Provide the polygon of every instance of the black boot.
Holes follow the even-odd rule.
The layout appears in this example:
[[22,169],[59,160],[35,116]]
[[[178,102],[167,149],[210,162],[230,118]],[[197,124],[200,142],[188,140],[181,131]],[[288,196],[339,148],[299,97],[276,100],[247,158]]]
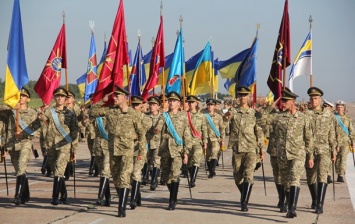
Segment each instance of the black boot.
[[120,188],[119,191],[119,198],[118,213],[118,217],[126,217],[126,207],[129,193],[129,189],[127,188]]
[[188,169],[186,168],[187,167],[182,164],[181,169],[181,173],[183,176],[183,178],[187,178],[188,173]]
[[92,176],[97,177],[100,175],[100,169],[99,168],[95,163],[94,168],[94,175]]
[[338,174],[337,182],[344,183],[344,177],[339,175]]
[[139,189],[139,193],[137,199],[137,206],[141,206],[141,193]]
[[241,211],[248,211],[248,204],[253,185],[248,182],[243,182],[242,187],[241,204]]
[[171,182],[170,188],[170,192],[169,203],[168,210],[175,210],[176,205],[177,201],[177,197],[179,185],[179,182]]
[[328,175],[327,178],[327,182],[328,184],[333,183],[333,181],[330,175]]
[[280,212],[284,213],[287,212],[287,206],[285,202],[286,194],[285,190],[283,185],[279,184],[276,184],[276,186],[278,193],[279,197],[279,201],[277,207],[280,208]]
[[242,185],[244,184],[241,184],[237,185],[237,187],[240,192],[241,195],[242,193]]
[[103,206],[104,204],[104,199],[103,199],[106,192],[106,190],[108,186],[109,179],[104,177],[102,177],[100,178],[100,182],[99,189],[98,198],[96,202],[97,205]]
[[65,180],[69,180],[70,176],[70,162],[68,162],[64,173],[65,178],[64,176]]
[[289,196],[288,207],[288,211],[286,215],[287,218],[292,218],[297,217],[296,211],[297,199],[298,192],[299,188],[295,186],[291,186],[290,189]]
[[150,190],[154,191],[157,188],[158,184],[158,176],[160,171],[159,169],[154,167],[152,173],[151,179],[151,183]]
[[51,177],[52,170],[50,166],[51,165],[47,165],[47,169],[46,167],[47,170],[46,177]]
[[315,212],[318,214],[322,214],[323,212],[323,208],[326,192],[327,188],[327,184],[322,182],[318,182],[318,186],[317,201],[317,206]]
[[106,189],[105,194],[105,201],[103,205],[109,207],[111,202],[111,198],[110,189],[109,182],[108,180]]
[[95,156],[91,156],[91,158],[89,168],[89,175],[91,176],[93,173],[95,160]]
[[167,184],[167,189],[168,187],[169,192],[171,192],[171,184]]
[[190,174],[191,179],[190,182],[190,186],[191,188],[195,187],[195,184],[199,168],[200,167],[194,166],[192,166],[191,171],[191,176]]
[[214,178],[212,177],[216,176],[215,167],[216,169],[217,160],[215,159],[211,159],[213,160],[209,161],[209,170],[210,174],[209,174],[208,178]]
[[61,189],[60,187],[61,191],[60,189],[61,194],[60,201],[61,204],[67,204],[67,191],[66,187],[65,180],[64,178],[61,178]]
[[141,184],[145,186],[148,182],[148,170],[149,172],[148,167],[148,163],[145,163],[143,168],[142,171],[142,182]]
[[132,185],[131,198],[130,205],[131,209],[135,209],[137,206],[137,200],[140,193],[140,187],[141,183],[135,180],[134,179]]
[[61,188],[61,177],[55,176],[57,177],[54,177],[53,189],[52,196],[52,200],[51,204],[54,205],[58,205],[59,203],[58,196],[59,198],[59,192]]
[[315,209],[317,205],[317,185],[316,183],[314,184],[308,184],[309,189],[311,196],[312,200],[311,209]]
[[26,177],[24,173],[23,175],[17,176],[16,183],[16,187],[15,198],[13,202],[17,205],[20,205],[22,200],[23,195],[25,188],[25,181]]
[[41,170],[41,173],[44,174],[45,174],[46,170],[46,168],[48,160],[48,156],[46,154],[43,159]]
[[30,193],[28,179],[26,176],[25,179],[24,190],[23,195],[21,199],[21,204],[24,204],[30,200]]

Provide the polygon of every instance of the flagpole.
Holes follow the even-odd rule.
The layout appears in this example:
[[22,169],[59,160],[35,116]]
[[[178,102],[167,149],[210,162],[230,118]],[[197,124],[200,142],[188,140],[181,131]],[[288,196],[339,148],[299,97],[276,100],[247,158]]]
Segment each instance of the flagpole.
[[[161,92],[163,95],[163,101],[165,100],[165,96],[164,98],[165,92],[165,84],[164,86],[165,78],[165,69],[163,66],[162,73],[162,79],[161,88]],[[160,16],[163,16],[163,4],[161,0],[160,9]],[[160,60],[165,60],[165,58],[164,58]]]
[[[68,92],[68,68],[65,68],[65,72],[66,84],[66,89]],[[63,21],[64,26],[65,24],[65,20],[66,14],[65,16],[65,11],[63,11],[62,15]],[[66,44],[66,39],[65,42]]]
[[[312,87],[313,83],[311,82],[313,82],[312,67],[312,56],[311,58],[311,66],[310,81],[310,87]],[[313,20],[311,14],[309,17],[310,28],[310,32],[312,38],[312,24]]]
[[[257,98],[257,81],[256,81],[254,86],[253,89],[254,87],[253,100],[252,107],[255,108],[255,106]],[[260,28],[260,23],[257,23],[256,26],[256,37],[254,38],[258,38],[258,32]]]
[[[211,88],[210,97],[215,99],[216,97],[214,95],[214,84],[213,86],[214,82],[214,74],[211,74],[213,75],[209,77],[212,77],[211,84]],[[209,40],[211,48],[210,49],[211,53],[212,51],[212,37],[210,37],[210,40]],[[210,73],[211,72],[213,73],[212,69],[211,69]],[[213,61],[212,62],[213,64]]]
[[[154,50],[155,40],[154,36],[153,36],[151,41],[152,45],[152,52]],[[155,95],[155,85],[153,88],[153,95]],[[150,74],[149,73],[149,75],[150,75]],[[164,97],[164,99],[165,99],[165,98]]]
[[[129,65],[130,61],[129,63],[125,65],[126,69],[127,79],[127,90],[129,94],[129,105],[131,105],[131,100],[130,85],[130,80],[131,82],[130,78]],[[126,42],[127,44],[128,47],[128,41]],[[128,39],[127,37],[126,35],[126,39]],[[130,59],[131,61],[131,58]]]
[[[141,70],[141,59],[142,61],[141,54],[141,50],[142,52],[141,45],[141,33],[139,29],[138,32],[138,41],[139,49],[138,56],[139,68],[138,72],[139,71],[137,75],[137,77],[139,89],[140,94],[142,94],[141,89],[140,82],[141,84],[141,74],[139,73],[143,72]],[[138,69],[137,67],[136,70]],[[132,70],[131,71],[132,73]]]
[[[184,110],[186,110],[185,106],[186,98],[186,86],[185,67],[185,63],[183,64],[183,68],[182,81],[181,79],[182,83],[181,82],[182,86],[182,89],[183,103]],[[183,17],[180,15],[179,19],[180,25],[180,31],[178,29],[177,31],[177,35],[179,39],[180,32],[181,32],[182,28]],[[184,40],[182,40],[182,45],[184,42]],[[182,48],[184,48],[183,45]]]

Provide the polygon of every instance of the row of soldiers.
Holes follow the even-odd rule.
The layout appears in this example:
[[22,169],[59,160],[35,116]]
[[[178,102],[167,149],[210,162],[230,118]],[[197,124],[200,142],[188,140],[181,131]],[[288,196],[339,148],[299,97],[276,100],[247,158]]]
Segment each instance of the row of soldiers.
[[[313,87],[308,90],[313,108],[304,114],[297,110],[295,103],[296,95],[287,89],[283,92],[281,113],[273,108],[257,111],[251,108],[249,102],[250,89],[241,86],[237,90],[240,105],[236,108],[232,107],[223,116],[216,109],[217,101],[211,98],[206,101],[207,109],[198,110],[199,99],[195,96],[186,96],[187,110],[181,111],[181,96],[174,91],[161,98],[153,96],[148,99],[149,114],[141,113],[142,98],[132,97],[132,108],[128,106],[127,100],[128,92],[117,86],[112,96],[108,95],[88,110],[88,117],[84,115],[85,110],[70,112],[70,102],[66,102],[73,94],[60,87],[54,91],[56,104],[37,114],[28,107],[29,92],[24,88],[21,92],[21,98],[18,108],[14,111],[4,108],[0,111],[11,113],[13,118],[8,121],[8,145],[17,176],[15,199],[15,204],[24,203],[29,200],[28,180],[24,169],[29,157],[29,147],[20,145],[26,141],[30,147],[35,130],[42,127],[43,141],[43,148],[46,148],[50,166],[54,172],[52,204],[66,203],[67,197],[65,186],[65,170],[70,159],[75,160],[75,151],[77,144],[79,124],[87,127],[91,133],[87,143],[91,146],[100,175],[100,182],[97,204],[110,206],[110,194],[109,179],[111,175],[119,197],[118,217],[124,217],[130,189],[132,189],[130,207],[134,209],[141,204],[140,186],[142,182],[141,169],[144,176],[148,167],[152,167],[151,191],[157,187],[157,177],[161,171],[162,182],[166,184],[170,192],[168,210],[174,210],[176,206],[181,166],[186,165],[190,175],[190,186],[194,188],[202,154],[206,158],[210,179],[214,176],[220,150],[224,148],[225,129],[228,125],[230,135],[228,147],[233,150],[232,164],[234,180],[241,194],[241,211],[248,211],[248,202],[252,191],[254,170],[257,162],[264,159],[263,145],[265,136],[269,138],[268,152],[271,156],[271,162],[279,197],[280,212],[287,212],[287,217],[296,217],[296,207],[299,190],[299,180],[304,170],[306,159],[307,177],[312,197],[312,205],[318,213],[322,213],[326,187],[323,176],[323,165],[327,164],[329,170],[330,154],[334,160],[336,151],[341,152],[340,134],[333,117],[319,107],[323,93],[320,89]],[[352,143],[353,130],[350,118],[340,113],[340,119],[347,125],[349,133],[347,143]],[[113,99],[113,106],[105,107],[110,98]],[[32,119],[26,118],[27,111],[32,111]],[[16,117],[20,117],[22,121],[15,121]],[[159,108],[168,109],[160,112]],[[333,119],[328,123],[328,116]],[[323,156],[327,151],[329,157]],[[21,115],[16,116],[18,110]],[[27,153],[21,153],[23,149]]]

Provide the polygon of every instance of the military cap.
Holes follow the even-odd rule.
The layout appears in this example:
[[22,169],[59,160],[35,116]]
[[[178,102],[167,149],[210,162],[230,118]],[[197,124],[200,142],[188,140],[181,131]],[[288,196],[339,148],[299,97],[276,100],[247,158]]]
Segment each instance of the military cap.
[[120,95],[129,95],[129,92],[122,88],[116,85],[115,84],[115,89],[114,93]]
[[308,95],[311,96],[323,96],[323,91],[320,89],[316,87],[310,87],[307,92]]
[[345,101],[339,100],[337,102],[336,100],[336,105],[344,105],[345,106],[346,105]]
[[215,99],[210,98],[206,100],[206,105],[211,104],[217,105],[215,104],[217,103]]
[[155,96],[152,96],[148,98],[148,103],[152,103],[156,104],[161,105],[161,99],[160,101],[159,97]]
[[160,97],[159,98],[162,103],[163,99],[163,95],[164,96],[166,100],[167,98],[166,94],[162,94],[158,96]]
[[30,93],[27,89],[23,87],[20,92],[20,95],[23,95],[29,98],[30,98]]
[[58,88],[54,90],[53,95],[55,96],[59,95],[67,97],[68,96],[68,92],[65,88],[61,87],[58,87]]
[[327,106],[334,107],[334,105],[328,101],[324,99],[323,100],[323,106]]
[[201,100],[196,96],[192,95],[191,95],[189,95],[186,97],[186,101],[189,102],[197,102]]
[[280,99],[285,100],[290,100],[295,99],[299,96],[295,94],[287,88],[284,88],[286,89],[281,91],[282,95],[282,98]]
[[182,97],[177,92],[173,91],[171,93],[170,91],[167,95],[167,98],[170,99],[175,99],[181,101]]
[[134,104],[139,104],[143,103],[143,98],[139,96],[131,96],[131,103]]
[[75,98],[75,94],[71,91],[69,89],[68,93],[68,97],[73,96],[71,97]]
[[250,94],[251,92],[252,91],[248,88],[244,86],[239,86],[241,87],[237,87],[237,93],[240,94]]
[[222,104],[222,101],[220,99],[216,99],[216,104]]

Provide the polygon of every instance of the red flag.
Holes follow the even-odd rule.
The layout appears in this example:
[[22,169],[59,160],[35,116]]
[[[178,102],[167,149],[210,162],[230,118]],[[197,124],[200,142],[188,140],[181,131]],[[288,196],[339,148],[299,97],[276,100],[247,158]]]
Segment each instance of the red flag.
[[67,68],[66,45],[65,24],[63,24],[57,38],[52,50],[50,54],[43,70],[37,82],[34,87],[34,89],[39,96],[42,100],[45,105],[49,105],[52,99],[53,91],[60,85],[61,75],[61,68]]
[[121,0],[119,6],[114,23],[111,36],[108,47],[104,63],[100,74],[99,81],[92,99],[93,103],[97,102],[105,96],[105,95],[114,91],[114,86],[117,85],[121,87],[123,86],[123,66],[129,63],[129,59],[127,45],[127,40],[124,15],[123,0]]
[[165,64],[164,42],[163,23],[163,18],[161,14],[160,19],[160,24],[155,42],[151,57],[150,64],[150,75],[142,94],[142,98],[146,100],[148,97],[149,92],[155,87],[158,82],[159,67],[160,68],[164,68]]
[[278,37],[274,54],[271,68],[269,76],[267,83],[270,89],[274,95],[274,100],[278,99],[281,95],[282,85],[282,70],[287,67],[291,64],[290,39],[290,29],[288,9],[288,0],[285,1],[283,16],[280,27]]

